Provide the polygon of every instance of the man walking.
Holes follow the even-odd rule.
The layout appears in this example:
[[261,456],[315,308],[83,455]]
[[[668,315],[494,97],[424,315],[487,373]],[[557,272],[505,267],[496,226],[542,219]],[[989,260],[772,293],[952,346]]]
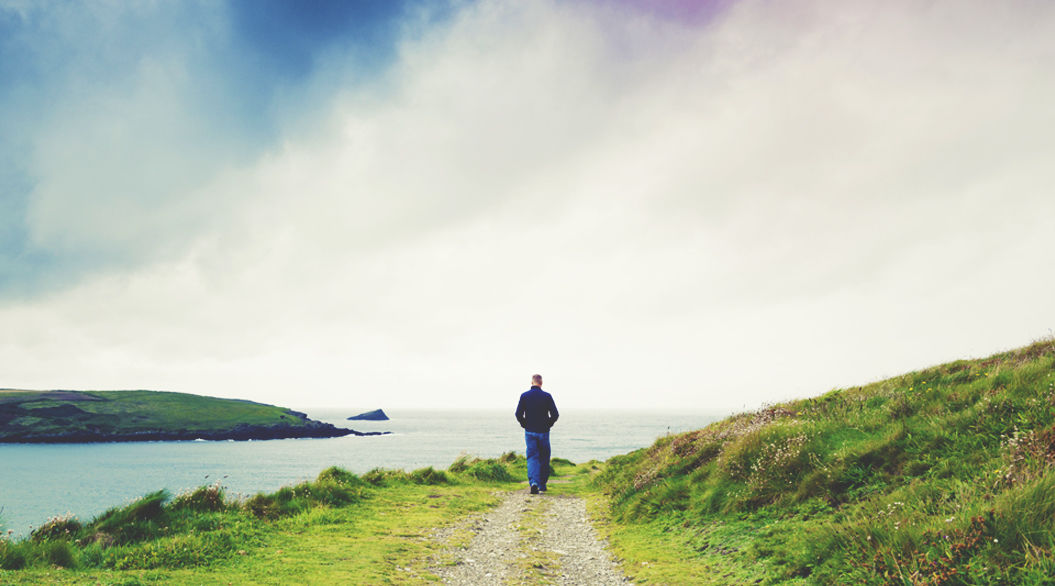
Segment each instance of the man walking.
[[558,418],[559,414],[551,395],[542,390],[542,376],[536,373],[532,378],[532,387],[521,395],[515,414],[518,421],[525,431],[527,471],[531,494],[545,493],[549,472],[550,448],[549,431]]

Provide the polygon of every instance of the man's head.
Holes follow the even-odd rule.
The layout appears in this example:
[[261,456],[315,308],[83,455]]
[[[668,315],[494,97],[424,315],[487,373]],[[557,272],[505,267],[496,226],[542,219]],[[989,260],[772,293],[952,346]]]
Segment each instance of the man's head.
[[541,387],[542,383],[543,383],[541,374],[534,374],[532,377],[532,386],[537,386]]

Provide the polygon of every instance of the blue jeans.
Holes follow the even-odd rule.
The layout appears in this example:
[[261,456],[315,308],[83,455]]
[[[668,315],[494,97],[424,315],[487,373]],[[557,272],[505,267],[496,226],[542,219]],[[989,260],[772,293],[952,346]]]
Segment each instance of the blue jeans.
[[549,474],[550,447],[549,432],[537,432],[525,431],[528,482],[542,489],[546,487]]

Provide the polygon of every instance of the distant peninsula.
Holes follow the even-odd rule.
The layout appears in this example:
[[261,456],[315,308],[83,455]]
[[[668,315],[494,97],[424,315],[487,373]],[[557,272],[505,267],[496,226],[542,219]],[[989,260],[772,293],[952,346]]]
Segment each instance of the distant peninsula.
[[0,389],[0,443],[72,443],[193,440],[249,440],[339,437],[349,435],[380,435],[387,432],[361,432],[310,419],[304,414],[285,408],[244,400],[216,398],[184,393],[139,390],[129,391],[33,391]]
[[384,421],[391,419],[384,413],[382,409],[377,409],[346,418],[349,420]]

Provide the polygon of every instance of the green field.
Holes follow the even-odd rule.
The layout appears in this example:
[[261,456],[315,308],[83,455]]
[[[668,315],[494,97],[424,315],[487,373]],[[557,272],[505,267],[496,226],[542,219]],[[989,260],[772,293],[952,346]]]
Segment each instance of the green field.
[[36,391],[0,390],[0,442],[83,441],[131,440],[141,436],[147,440],[158,434],[164,439],[191,439],[240,430],[245,433],[284,430],[290,434],[325,429],[325,425],[309,420],[302,414],[284,408],[242,400],[216,398],[183,393],[148,391]]
[[[1055,343],[1047,341],[983,359],[950,363],[860,387],[843,389],[734,416],[700,430],[661,438],[653,446],[600,463],[578,465],[556,459],[556,472],[568,481],[554,489],[587,497],[596,526],[606,535],[627,576],[639,584],[1051,584],[1055,563]],[[24,540],[0,544],[0,583],[285,583],[430,583],[429,565],[442,562],[442,544],[430,537],[436,529],[498,502],[501,492],[523,488],[524,457],[508,454],[497,460],[461,459],[444,472],[429,468],[411,472],[375,470],[360,477],[335,468],[322,472],[316,481],[234,503],[216,486],[173,497],[160,492],[83,524],[71,519],[53,519]]]

